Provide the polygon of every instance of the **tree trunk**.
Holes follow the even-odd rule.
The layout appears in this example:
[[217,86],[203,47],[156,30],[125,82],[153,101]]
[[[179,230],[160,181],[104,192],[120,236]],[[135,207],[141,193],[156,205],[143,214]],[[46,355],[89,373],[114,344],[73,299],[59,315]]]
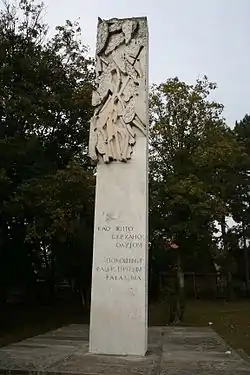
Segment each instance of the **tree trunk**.
[[52,254],[51,256],[50,274],[49,277],[49,285],[50,301],[51,305],[54,301],[55,293],[55,258]]
[[45,264],[46,272],[46,281],[48,293],[48,302],[51,303],[53,302],[54,298],[55,285],[54,284],[54,262],[55,260],[52,254],[51,257],[50,262],[49,260],[46,251],[46,247],[44,246],[42,246],[44,260]]
[[245,270],[246,288],[246,293],[248,297],[250,294],[250,288],[249,271],[249,262],[248,251],[246,235],[245,224],[244,216],[243,215],[242,224],[243,244],[244,250],[244,254]]
[[178,250],[178,260],[177,267],[178,285],[178,320],[181,322],[183,320],[185,307],[184,294],[184,289],[185,285],[184,276],[181,265],[181,257],[180,250]]
[[81,299],[81,303],[82,307],[85,311],[89,311],[90,305],[89,295],[87,287],[83,286],[80,286],[79,291]]
[[80,286],[79,290],[81,301],[82,308],[85,309],[86,306],[85,301],[84,294],[82,289]]
[[228,300],[231,300],[232,298],[232,275],[228,260],[229,251],[228,250],[228,245],[226,237],[226,222],[225,215],[221,220],[221,224],[222,240],[223,246],[226,262],[226,270],[227,288],[227,296]]
[[177,263],[175,279],[175,285],[174,290],[170,298],[170,322],[174,324],[179,324],[183,319],[185,309],[184,290],[184,276],[181,267],[181,258],[180,249],[176,250],[177,258]]

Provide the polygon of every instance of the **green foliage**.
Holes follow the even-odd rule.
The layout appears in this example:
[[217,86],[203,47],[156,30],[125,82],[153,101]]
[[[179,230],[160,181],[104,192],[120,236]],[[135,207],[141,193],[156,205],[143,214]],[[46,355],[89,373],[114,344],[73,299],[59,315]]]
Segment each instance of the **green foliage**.
[[[63,274],[68,272],[67,260],[77,252],[69,252],[69,248],[85,251],[86,258],[91,259],[90,247],[92,231],[93,191],[93,173],[86,155],[88,140],[88,122],[92,113],[91,96],[93,77],[93,60],[87,57],[87,48],[82,44],[79,24],[66,21],[65,26],[58,26],[53,37],[49,39],[47,35],[48,28],[42,20],[43,4],[38,4],[33,0],[21,0],[18,5],[10,5],[7,1],[0,15],[0,193],[0,218],[1,222],[0,265],[1,282],[7,283],[6,288],[17,281],[27,283],[27,266],[33,276],[46,266],[51,278],[59,264]],[[15,258],[15,268],[11,260]],[[63,257],[65,262],[58,262]]]
[[235,171],[244,156],[240,147],[232,132],[226,125],[222,116],[223,106],[210,100],[210,94],[217,86],[206,78],[197,80],[196,85],[189,85],[174,78],[158,86],[153,86],[150,99],[151,138],[150,161],[151,213],[151,241],[153,245],[159,236],[173,239],[179,244],[182,255],[182,262],[187,267],[191,263],[193,272],[196,264],[197,269],[205,271],[211,270],[212,259],[217,248],[214,236],[216,232],[215,221],[219,221],[231,213],[230,201],[237,188],[237,181]]
[[[0,13],[0,230],[0,300],[6,298],[6,292],[11,286],[21,282],[25,283],[28,290],[33,288],[38,277],[47,279],[51,292],[58,279],[69,278],[83,292],[90,283],[92,252],[94,191],[95,177],[87,156],[89,121],[92,113],[91,96],[94,75],[92,59],[87,56],[87,47],[81,43],[81,31],[78,22],[66,21],[65,25],[57,27],[52,38],[48,38],[48,27],[43,21],[43,4],[38,4],[33,0],[20,0],[19,5],[10,5],[6,0],[4,9]],[[227,127],[222,116],[223,106],[209,99],[216,86],[205,77],[191,85],[174,78],[152,87],[150,95],[150,262],[152,283],[157,286],[159,274],[172,265],[180,274],[182,270],[206,272],[212,270],[214,260],[218,261],[225,272],[235,272],[249,263],[247,241],[250,237],[249,173],[250,167],[250,116],[246,115],[232,130]],[[167,250],[166,239],[174,240],[179,246],[179,251]],[[237,222],[232,230],[227,230],[226,219],[229,215]],[[220,224],[222,235],[217,239],[214,235],[217,231],[216,221]],[[244,262],[239,260],[242,247],[245,255]],[[249,280],[248,272],[245,266],[246,279]]]

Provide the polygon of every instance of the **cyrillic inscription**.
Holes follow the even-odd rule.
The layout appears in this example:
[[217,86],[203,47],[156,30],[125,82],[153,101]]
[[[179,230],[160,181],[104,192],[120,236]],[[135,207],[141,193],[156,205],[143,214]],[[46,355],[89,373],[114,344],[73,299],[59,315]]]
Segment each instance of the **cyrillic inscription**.
[[[115,257],[106,257],[104,260],[104,265],[100,265],[96,267],[96,271],[104,274],[104,279],[111,281],[123,281],[142,280],[142,273],[143,269],[142,265],[144,261],[142,257],[134,257],[119,256]],[[103,232],[101,233],[106,233],[106,236],[111,237],[111,241],[117,249],[119,255],[119,249],[138,249],[143,247],[144,241],[144,235],[140,233],[135,233],[134,227],[129,225],[119,226],[115,226],[101,225],[97,226],[97,230]]]

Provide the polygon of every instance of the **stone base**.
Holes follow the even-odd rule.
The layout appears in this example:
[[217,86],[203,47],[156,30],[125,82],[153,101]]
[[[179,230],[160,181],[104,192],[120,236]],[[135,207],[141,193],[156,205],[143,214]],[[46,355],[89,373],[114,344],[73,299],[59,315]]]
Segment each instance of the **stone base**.
[[149,350],[145,357],[128,356],[124,357],[120,356],[93,355],[88,353],[88,326],[82,325],[72,325],[16,343],[0,349],[0,375],[7,374],[33,374],[45,375],[72,374],[93,375],[97,374],[110,375],[128,375],[132,374],[143,375],[199,375],[245,375],[250,374],[250,365],[234,351],[230,354],[226,354],[228,347],[225,343],[214,331],[209,328],[156,327],[149,328]]

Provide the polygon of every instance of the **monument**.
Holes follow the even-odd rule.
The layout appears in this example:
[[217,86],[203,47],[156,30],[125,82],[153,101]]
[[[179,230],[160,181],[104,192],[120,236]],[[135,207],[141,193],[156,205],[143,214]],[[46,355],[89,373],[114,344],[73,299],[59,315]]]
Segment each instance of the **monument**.
[[[209,327],[172,327],[160,326],[147,328],[147,218],[148,214],[147,201],[147,134],[148,116],[147,65],[148,51],[147,22],[145,18],[99,21],[97,44],[97,86],[92,98],[95,110],[91,123],[89,151],[93,160],[97,162],[97,174],[94,247],[91,319],[89,344],[89,326],[81,324],[71,324],[43,334],[25,339],[0,348],[0,375],[79,375],[142,374],[146,375],[185,374],[250,375],[249,359],[243,350],[237,352],[231,349],[218,334]],[[148,356],[144,355],[147,350],[147,330],[149,334]],[[94,354],[108,354],[103,356]]]
[[148,39],[147,18],[142,18],[98,20],[96,55],[96,87],[93,93],[92,103],[95,108],[90,124],[89,153],[92,160],[97,164],[95,213],[91,305],[89,349],[91,353],[122,355],[145,355],[147,347],[148,324],[147,320],[148,310],[147,294],[148,272]]

